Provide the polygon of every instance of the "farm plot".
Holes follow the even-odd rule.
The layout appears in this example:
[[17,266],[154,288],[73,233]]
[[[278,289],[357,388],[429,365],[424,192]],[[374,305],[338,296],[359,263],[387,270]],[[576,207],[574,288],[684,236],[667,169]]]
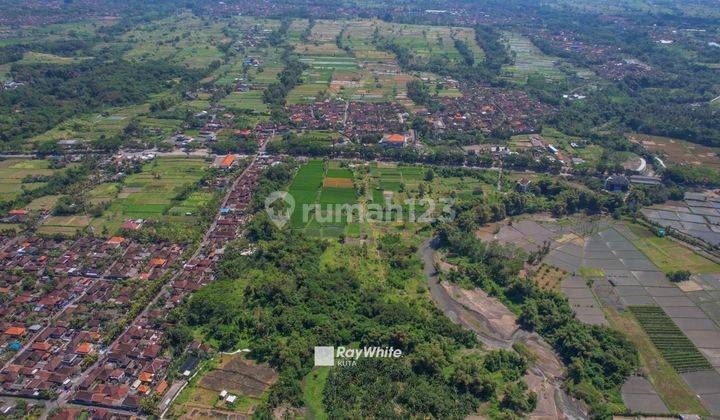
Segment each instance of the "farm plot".
[[0,191],[1,201],[8,201],[13,199],[22,193],[23,189],[35,189],[45,184],[43,183],[31,183],[23,184],[23,179],[27,177],[44,176],[48,176],[53,174],[55,170],[49,168],[49,161],[45,160],[32,160],[10,159],[4,161],[0,161]]
[[262,91],[258,90],[251,90],[244,92],[232,92],[224,98],[219,101],[219,104],[230,109],[245,110],[260,112],[266,112],[268,109],[262,98]]
[[[184,418],[193,418],[193,416],[235,418],[230,416],[250,416],[262,399],[268,387],[277,382],[278,378],[277,373],[267,366],[257,364],[238,355],[224,355],[211,361],[209,370],[205,366],[205,372],[201,372],[178,397],[172,408],[173,414],[178,417],[182,414]],[[227,396],[235,396],[236,400],[232,402],[227,401]],[[224,390],[226,397],[220,397]]]
[[[206,172],[208,165],[204,160],[198,159],[174,158],[162,158],[152,163],[146,164],[141,172],[130,176],[124,180],[122,188],[107,210],[101,216],[93,221],[93,226],[101,229],[105,227],[111,232],[115,232],[126,219],[138,219],[165,220],[179,222],[193,222],[184,217],[175,218],[170,212],[176,198],[187,188],[196,184]],[[179,203],[175,208],[175,215],[196,211],[197,207],[208,198],[204,195],[190,194],[188,198]]]
[[223,53],[215,47],[230,40],[222,31],[228,26],[224,23],[206,22],[189,13],[185,13],[148,24],[142,25],[124,35],[122,41],[127,43],[131,47],[125,55],[126,59],[143,61],[156,60],[161,60],[186,66],[192,68],[206,68],[212,61],[222,59]]
[[400,45],[409,49],[415,57],[430,59],[443,57],[456,62],[462,60],[462,56],[455,47],[455,39],[466,42],[473,53],[477,62],[485,57],[482,50],[476,43],[474,30],[468,28],[397,24],[377,22],[377,25],[380,35],[389,39]]
[[[591,77],[593,73],[588,70],[574,67],[569,64],[562,62],[561,58],[545,55],[535,46],[530,39],[516,32],[506,32],[503,34],[505,42],[515,56],[515,63],[510,66],[506,66],[504,69],[510,79],[520,83],[525,83],[527,76],[534,74],[540,74],[550,79],[562,79],[566,77],[566,73],[573,73],[583,78],[587,78]],[[560,64],[567,70],[561,70]]]
[[681,373],[711,369],[711,365],[669,316],[658,306],[630,306],[629,308],[653,343],[675,370]]
[[319,160],[312,160],[300,168],[290,187],[289,192],[295,200],[295,209],[290,219],[291,228],[302,229],[310,235],[325,237],[336,237],[344,233],[356,220],[357,216],[345,207],[357,204],[357,198],[353,183],[353,174],[348,168],[341,168],[332,162],[325,167],[325,163]]
[[75,215],[71,216],[52,216],[46,219],[38,229],[38,233],[47,234],[73,235],[78,231],[84,230],[90,223],[90,218],[85,215]]

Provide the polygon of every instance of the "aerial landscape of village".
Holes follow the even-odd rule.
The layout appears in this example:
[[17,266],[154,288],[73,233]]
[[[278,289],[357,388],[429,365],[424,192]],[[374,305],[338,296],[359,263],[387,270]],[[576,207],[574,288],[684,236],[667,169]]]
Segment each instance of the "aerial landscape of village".
[[159,0],[0,0],[0,419],[455,419],[720,419],[720,3],[716,0]]

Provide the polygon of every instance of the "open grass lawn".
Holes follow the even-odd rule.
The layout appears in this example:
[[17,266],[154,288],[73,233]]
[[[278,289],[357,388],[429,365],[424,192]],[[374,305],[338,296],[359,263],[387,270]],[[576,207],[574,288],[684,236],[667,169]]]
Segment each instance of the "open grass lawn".
[[49,168],[49,161],[45,160],[10,159],[0,161],[0,202],[14,199],[22,192],[23,188],[31,189],[38,188],[43,183],[35,183],[23,184],[22,181],[26,176],[46,176],[51,175],[56,171]]
[[703,273],[720,273],[720,265],[713,262],[697,254],[690,249],[668,238],[660,238],[643,228],[637,225],[629,225],[632,230],[639,238],[631,242],[642,252],[661,270],[666,273],[672,271],[687,270],[694,274]]
[[698,371],[712,368],[709,362],[666,313],[658,306],[630,306],[629,310],[636,318],[642,328],[667,362],[679,373]]
[[643,370],[655,389],[671,411],[686,413],[708,414],[705,409],[687,384],[664,358],[641,327],[635,317],[627,311],[621,314],[611,308],[605,308],[605,316],[613,327],[623,332],[628,339],[633,342],[639,352]]
[[263,102],[262,95],[262,91],[258,90],[251,90],[246,92],[232,92],[224,98],[219,101],[219,104],[231,109],[246,110],[261,112],[266,112],[268,109],[267,105]]
[[307,405],[310,417],[316,420],[322,420],[327,419],[327,415],[324,410],[322,399],[324,389],[330,369],[329,367],[317,367],[307,374],[302,383],[303,396],[305,404]]
[[[109,207],[102,216],[94,220],[92,224],[96,229],[107,228],[110,233],[115,232],[126,219],[136,219],[169,220],[182,223],[192,223],[195,219],[191,217],[185,217],[185,213],[195,213],[198,207],[209,200],[213,194],[192,192],[187,199],[173,207],[173,201],[183,189],[196,184],[207,171],[208,163],[201,159],[175,158],[161,158],[145,165],[141,173],[131,175],[124,180],[119,191]],[[100,200],[104,197],[112,197],[112,187],[102,186],[108,190],[98,190],[96,198]]]

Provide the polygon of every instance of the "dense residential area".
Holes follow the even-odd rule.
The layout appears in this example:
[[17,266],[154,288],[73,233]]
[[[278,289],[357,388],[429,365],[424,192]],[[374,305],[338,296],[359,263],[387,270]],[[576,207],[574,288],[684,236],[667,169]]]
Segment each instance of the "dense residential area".
[[712,0],[646,2],[536,1],[193,1],[0,1],[0,290],[0,419],[412,418],[563,419],[712,418],[720,416],[720,11]]

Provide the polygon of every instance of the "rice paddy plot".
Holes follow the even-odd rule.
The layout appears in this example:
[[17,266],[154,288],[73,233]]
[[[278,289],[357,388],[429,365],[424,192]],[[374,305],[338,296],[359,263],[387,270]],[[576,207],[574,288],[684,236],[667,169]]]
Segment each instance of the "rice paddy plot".
[[647,334],[663,356],[674,369],[680,373],[699,371],[713,368],[708,361],[669,316],[658,306],[630,306],[629,309],[639,322],[642,328]]
[[84,230],[90,223],[90,218],[85,215],[71,215],[69,216],[52,216],[46,219],[38,229],[38,233],[45,234],[49,234],[74,235],[79,230]]
[[307,235],[332,238],[344,234],[349,223],[358,220],[358,211],[354,206],[357,202],[356,192],[353,185],[353,174],[349,169],[340,167],[337,161],[326,163],[320,160],[311,160],[300,167],[288,190],[295,201],[295,208],[290,218],[290,226],[295,229],[302,229]]
[[45,160],[35,160],[9,159],[0,162],[0,198],[0,202],[12,200],[22,193],[23,189],[35,189],[45,184],[43,183],[23,183],[23,179],[27,177],[42,176],[48,176],[53,174],[55,170],[49,168],[49,161]]
[[[183,190],[196,184],[204,175],[208,168],[208,163],[201,159],[177,158],[160,158],[154,162],[144,165],[142,172],[130,176],[125,179],[119,192],[103,215],[92,222],[93,226],[101,229],[106,226],[110,232],[115,231],[125,220],[138,218],[156,220],[163,220],[170,216],[178,216],[196,212],[198,207],[208,200],[210,196],[193,192],[186,199],[175,205],[174,201]],[[193,222],[193,218],[183,218],[179,219],[175,217],[173,221],[184,222]],[[170,214],[171,207],[177,210]]]
[[263,102],[262,91],[258,90],[252,90],[244,92],[232,92],[228,95],[219,101],[219,104],[230,109],[247,110],[262,112],[266,112],[268,109],[267,105]]
[[509,74],[511,78],[523,84],[529,74],[539,73],[550,79],[563,79],[564,75],[557,66],[560,61],[560,58],[548,56],[543,53],[534,45],[530,39],[516,32],[504,32],[505,41],[511,51],[515,56],[515,61],[514,65],[505,67],[505,71]]

